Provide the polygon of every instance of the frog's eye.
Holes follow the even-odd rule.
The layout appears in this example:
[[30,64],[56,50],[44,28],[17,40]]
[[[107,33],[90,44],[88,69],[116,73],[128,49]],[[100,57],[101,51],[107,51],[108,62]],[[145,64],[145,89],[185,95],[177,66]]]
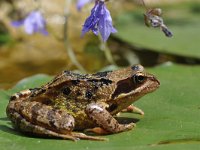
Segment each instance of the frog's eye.
[[135,83],[140,83],[144,82],[146,78],[145,77],[143,74],[137,74],[133,76],[133,79]]

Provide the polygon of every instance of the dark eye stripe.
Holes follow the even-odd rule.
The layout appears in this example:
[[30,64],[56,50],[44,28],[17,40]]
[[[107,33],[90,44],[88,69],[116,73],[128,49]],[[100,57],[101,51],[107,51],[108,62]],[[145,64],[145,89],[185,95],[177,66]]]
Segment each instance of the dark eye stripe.
[[139,84],[135,84],[132,80],[133,79],[129,78],[118,82],[117,84],[117,88],[116,89],[112,95],[112,99],[114,99],[120,95],[120,94],[124,93],[128,93],[136,89],[138,86],[137,85]]

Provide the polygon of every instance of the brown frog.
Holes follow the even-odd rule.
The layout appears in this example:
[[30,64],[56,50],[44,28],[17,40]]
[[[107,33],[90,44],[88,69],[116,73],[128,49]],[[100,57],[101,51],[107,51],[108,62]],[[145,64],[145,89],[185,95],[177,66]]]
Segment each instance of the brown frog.
[[[60,137],[66,139],[76,140],[78,139],[101,140],[105,140],[105,138],[91,136],[76,131],[81,131],[86,130],[101,134],[109,134],[121,132],[129,130],[134,127],[134,123],[126,124],[120,124],[113,116],[129,106],[134,102],[144,95],[157,89],[160,84],[154,75],[144,72],[144,68],[140,65],[137,65],[123,69],[114,71],[100,72],[93,74],[89,74],[83,75],[71,72],[72,71],[64,71],[53,79],[52,81],[39,88],[30,89],[16,93],[10,98],[10,101],[7,107],[7,115],[11,120],[15,128],[23,132],[36,135],[43,136]],[[138,111],[142,114],[143,112],[136,107],[132,107],[134,111]]]

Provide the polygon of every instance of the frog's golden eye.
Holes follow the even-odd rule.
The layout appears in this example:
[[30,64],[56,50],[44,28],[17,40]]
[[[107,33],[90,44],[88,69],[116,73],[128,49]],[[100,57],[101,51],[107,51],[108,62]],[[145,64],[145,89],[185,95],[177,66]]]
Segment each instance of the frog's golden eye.
[[144,75],[142,74],[137,74],[133,76],[133,79],[135,83],[143,83],[145,80],[146,79]]

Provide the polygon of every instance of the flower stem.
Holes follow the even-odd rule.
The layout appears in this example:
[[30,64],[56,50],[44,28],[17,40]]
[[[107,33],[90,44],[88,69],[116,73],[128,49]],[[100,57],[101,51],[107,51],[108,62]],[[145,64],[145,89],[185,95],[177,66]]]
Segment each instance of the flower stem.
[[64,25],[64,32],[63,30],[64,34],[64,45],[65,43],[67,53],[71,61],[81,72],[85,73],[86,71],[82,65],[81,65],[77,59],[73,50],[70,43],[68,36],[68,20],[70,13],[70,12],[71,0],[66,0],[65,2],[64,17],[65,18]]
[[110,49],[107,44],[107,42],[104,42],[101,37],[99,33],[99,36],[98,36],[100,40],[101,44],[100,42],[100,49],[103,51],[106,58],[109,63],[113,65],[117,65],[116,64],[114,60]]

